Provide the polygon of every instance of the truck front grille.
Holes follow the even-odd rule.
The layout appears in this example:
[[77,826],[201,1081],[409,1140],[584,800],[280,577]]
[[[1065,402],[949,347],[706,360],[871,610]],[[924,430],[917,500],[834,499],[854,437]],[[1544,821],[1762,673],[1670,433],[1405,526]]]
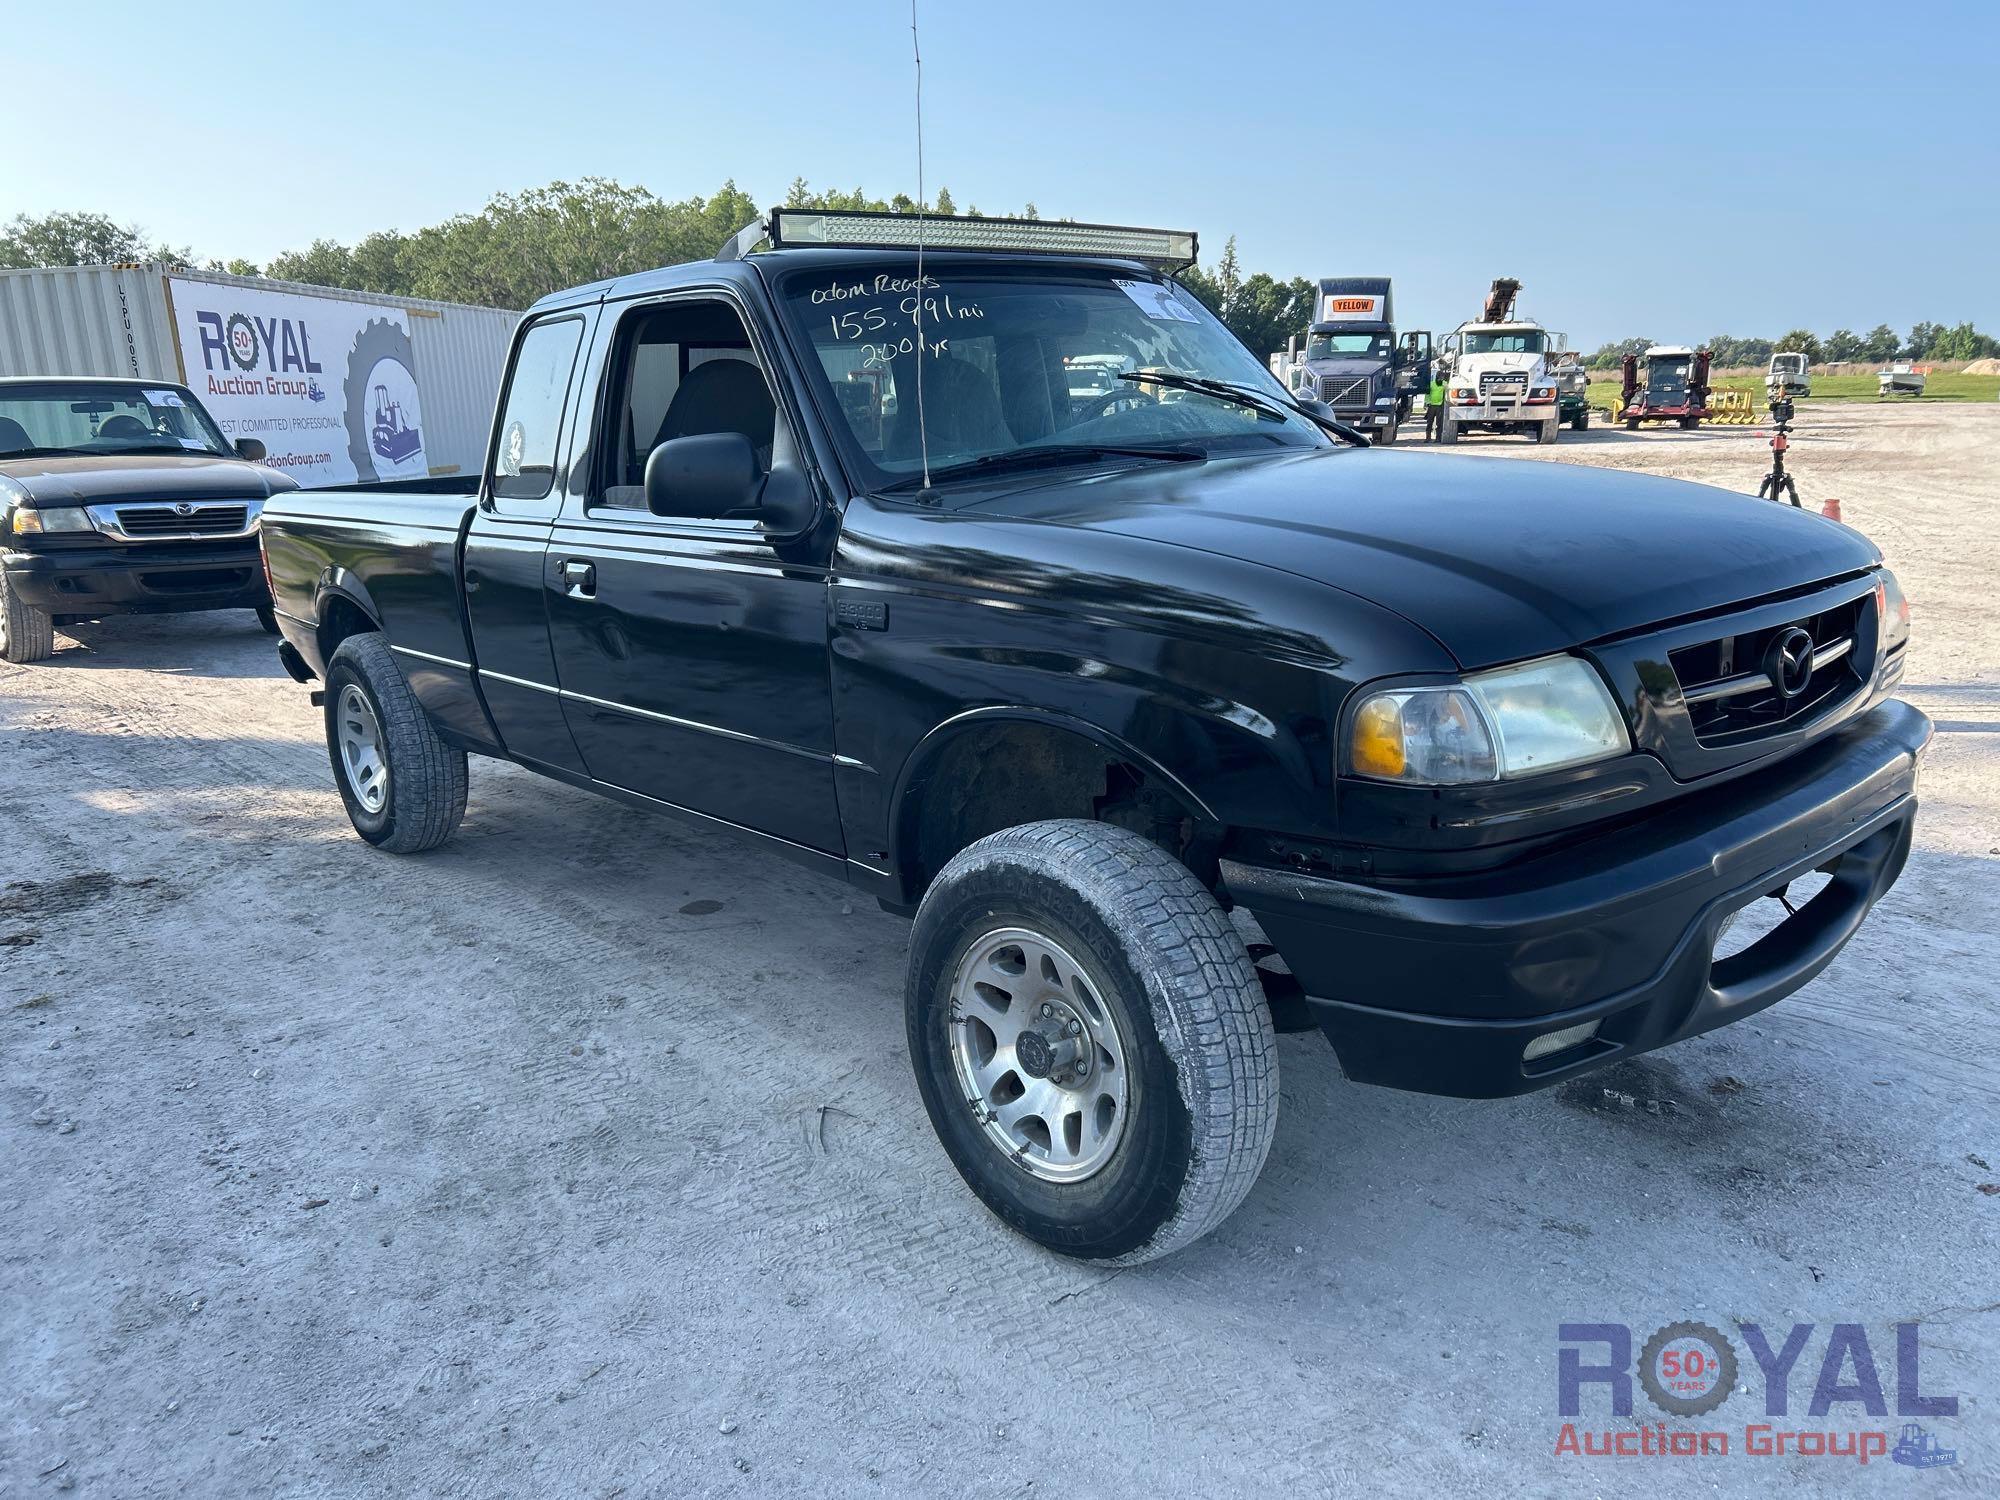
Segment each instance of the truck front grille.
[[1494,395],[1524,395],[1527,387],[1527,375],[1522,372],[1482,372],[1479,379],[1479,390],[1482,398]]
[[1788,730],[1810,716],[1864,688],[1869,664],[1858,659],[1856,632],[1859,613],[1869,600],[1849,601],[1797,620],[1722,636],[1673,649],[1669,658],[1695,738],[1704,746],[1736,745]]
[[117,528],[130,538],[242,534],[249,524],[250,512],[246,504],[196,502],[185,506],[161,502],[115,507]]
[[1321,400],[1337,408],[1366,408],[1370,405],[1372,385],[1369,376],[1350,377],[1333,376],[1321,378]]

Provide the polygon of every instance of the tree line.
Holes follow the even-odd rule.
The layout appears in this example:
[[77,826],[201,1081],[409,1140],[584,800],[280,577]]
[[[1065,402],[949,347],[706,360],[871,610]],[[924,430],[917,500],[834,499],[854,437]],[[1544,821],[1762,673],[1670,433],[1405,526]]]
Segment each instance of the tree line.
[[[644,188],[590,176],[494,196],[482,209],[409,232],[383,229],[349,244],[323,238],[260,266],[245,259],[202,259],[192,249],[152,241],[140,228],[94,213],[19,214],[0,229],[0,269],[151,261],[381,294],[519,309],[556,290],[706,257],[760,212],[755,199],[729,179],[713,194],[666,201]],[[1243,272],[1232,235],[1211,269],[1192,267],[1180,279],[1260,359],[1308,329],[1317,293],[1313,280]],[[1718,366],[1763,365],[1776,350],[1799,350],[1815,362],[1895,359],[1968,360],[2000,353],[2000,343],[1964,322],[1952,327],[1926,321],[1901,338],[1884,324],[1862,336],[1841,328],[1822,339],[1802,329],[1776,340],[1719,336],[1707,342]],[[816,189],[797,177],[782,200],[788,208],[914,212],[920,205],[906,194],[874,198],[861,189]],[[1626,352],[1643,352],[1653,341],[1637,338],[1605,344],[1589,358],[1594,367],[1616,366]],[[947,187],[923,210],[946,217],[961,212]],[[1032,201],[1019,216],[1040,217]]]
[[[1969,321],[1950,326],[1934,322],[1917,322],[1905,337],[1882,323],[1864,335],[1842,327],[1822,338],[1805,329],[1797,329],[1774,340],[1718,335],[1704,342],[1716,367],[1765,366],[1774,352],[1804,353],[1812,364],[1851,362],[1880,363],[1896,359],[1927,360],[1942,362],[1968,361],[2000,355],[2000,340],[1978,331]],[[1643,354],[1655,341],[1641,337],[1604,344],[1588,358],[1589,365],[1599,368],[1618,367],[1626,354]]]

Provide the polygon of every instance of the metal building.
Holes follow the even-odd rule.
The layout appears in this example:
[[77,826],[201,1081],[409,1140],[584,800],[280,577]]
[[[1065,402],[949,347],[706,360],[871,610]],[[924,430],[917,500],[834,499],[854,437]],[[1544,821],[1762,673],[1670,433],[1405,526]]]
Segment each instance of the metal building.
[[190,386],[231,438],[254,437],[264,442],[274,465],[313,485],[472,472],[481,466],[502,367],[517,312],[204,272],[151,264],[0,271],[0,376],[89,375],[157,380]]

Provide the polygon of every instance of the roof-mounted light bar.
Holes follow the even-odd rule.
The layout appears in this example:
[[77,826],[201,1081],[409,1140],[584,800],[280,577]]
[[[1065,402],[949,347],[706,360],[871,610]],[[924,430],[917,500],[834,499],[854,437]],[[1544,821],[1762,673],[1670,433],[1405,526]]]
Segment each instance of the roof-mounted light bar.
[[926,250],[1055,254],[1135,260],[1172,274],[1196,263],[1198,243],[1196,232],[1012,218],[779,208],[742,231],[718,252],[718,259],[737,259],[765,239],[774,249],[798,247],[916,249],[920,242]]

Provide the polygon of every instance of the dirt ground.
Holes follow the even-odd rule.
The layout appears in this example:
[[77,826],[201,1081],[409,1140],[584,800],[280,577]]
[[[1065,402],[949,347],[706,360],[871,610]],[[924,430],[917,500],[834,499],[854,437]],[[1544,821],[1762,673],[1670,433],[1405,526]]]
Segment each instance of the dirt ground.
[[[1906,695],[1938,721],[1909,871],[1826,976],[1754,1020],[1542,1095],[1497,1104],[1438,1100],[1349,1085],[1317,1035],[1282,1038],[1283,1117],[1261,1184],[1223,1230],[1169,1261],[1112,1274],[1045,1256],[998,1227],[959,1184],[924,1120],[902,1040],[906,924],[778,859],[480,760],[459,839],[418,860],[375,854],[349,832],[330,784],[317,718],[247,614],[78,626],[50,662],[0,673],[0,1496],[493,1496],[1606,1493],[1696,1483],[1711,1491],[1994,1493],[2000,1384],[2000,1056],[1993,1007],[2000,923],[2000,405],[1807,408],[1793,460],[1809,503],[1835,495],[1901,574],[1916,620]],[[1638,1339],[1673,1320],[1815,1325],[1804,1368],[1816,1368],[1833,1322],[1865,1324],[1892,1413],[1804,1416],[1810,1373],[1793,1378],[1792,1427],[1896,1429],[1892,1322],[1921,1320],[1923,1391],[1959,1397],[1959,1415],[1927,1423],[1960,1460],[1928,1475],[1828,1458],[1587,1459],[1556,1455],[1559,1323],[1624,1322]],[[1639,469],[1752,490],[1768,456],[1756,429],[1468,440],[1458,452]],[[1741,1394],[1711,1420],[1738,1433],[1762,1411]]]

